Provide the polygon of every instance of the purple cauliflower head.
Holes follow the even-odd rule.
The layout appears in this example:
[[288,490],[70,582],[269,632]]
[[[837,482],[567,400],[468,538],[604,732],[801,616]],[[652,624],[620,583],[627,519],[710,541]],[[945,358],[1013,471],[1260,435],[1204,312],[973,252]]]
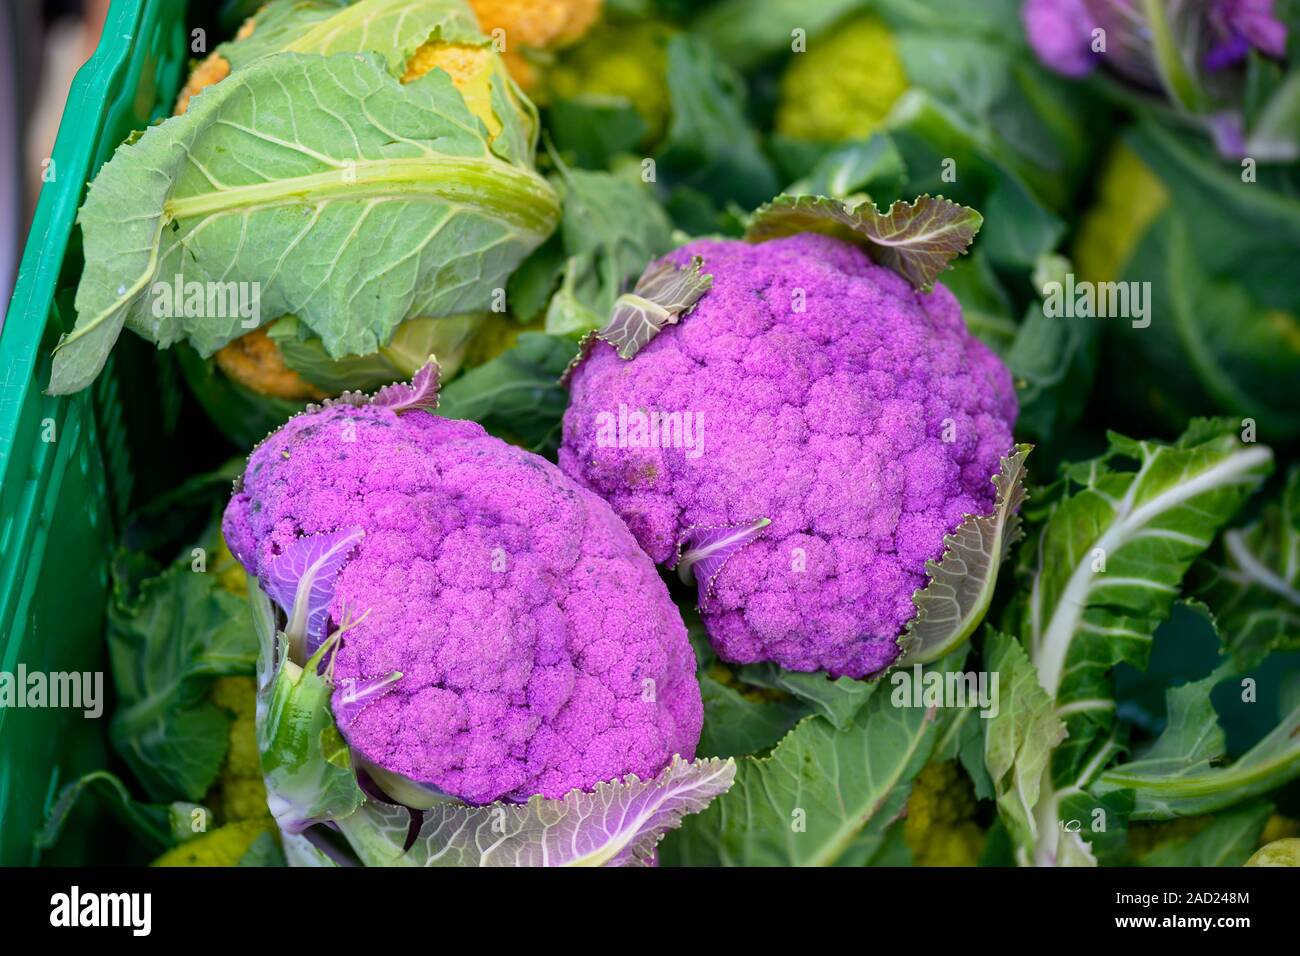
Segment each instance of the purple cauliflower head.
[[[1029,46],[1044,64],[1064,76],[1085,76],[1104,60],[1128,79],[1151,87],[1160,84],[1152,41],[1153,30],[1141,5],[1133,0],[1025,0],[1020,12]],[[1166,15],[1178,21],[1180,28],[1174,32],[1197,46],[1187,56],[1211,72],[1241,63],[1252,49],[1277,60],[1285,56],[1287,28],[1274,11],[1274,0],[1200,0],[1177,11],[1170,9]]]
[[[308,537],[358,529],[365,532],[338,571],[329,608],[330,630],[346,625],[334,661],[333,711],[352,750],[377,767],[471,803],[551,797],[631,773],[651,777],[677,754],[692,759],[703,721],[693,654],[681,618],[655,568],[608,505],[542,459],[490,436],[477,424],[380,406],[335,404],[295,417],[256,449],[223,518],[224,535],[243,566],[266,584],[273,560]],[[397,671],[403,676],[360,709],[339,698],[345,688]]]
[[1035,54],[1045,65],[1066,76],[1075,77],[1085,76],[1095,68],[1098,59],[1092,49],[1093,38],[1092,33],[1097,24],[1085,0],[1027,0],[1020,11],[1027,38]]
[[701,589],[701,610],[711,641],[724,660],[741,663],[772,661],[787,669],[863,677],[877,674],[896,660],[900,635],[914,612],[912,596],[926,581],[925,562],[943,555],[943,539],[967,514],[990,512],[1000,457],[1010,451],[1017,408],[1009,372],[991,352],[967,333],[956,298],[940,285],[925,295],[847,242],[810,233],[758,243],[702,240],[688,244],[667,257],[679,267],[699,255],[713,285],[677,325],[668,325],[629,361],[600,341],[574,372],[559,461],[565,471],[609,501],[653,559],[672,562],[682,541],[726,536],[726,529],[752,529],[713,557]]
[[1208,13],[1212,43],[1206,55],[1206,67],[1211,70],[1222,69],[1239,63],[1246,58],[1252,48],[1269,57],[1281,60],[1286,54],[1287,27],[1274,13],[1274,0],[1217,0],[1210,5]]

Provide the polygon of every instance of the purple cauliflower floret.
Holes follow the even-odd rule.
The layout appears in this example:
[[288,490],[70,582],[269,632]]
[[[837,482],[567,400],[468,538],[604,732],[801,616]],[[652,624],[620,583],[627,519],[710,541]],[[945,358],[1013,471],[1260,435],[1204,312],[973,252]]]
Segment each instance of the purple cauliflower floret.
[[1084,0],[1026,0],[1021,12],[1022,20],[1029,43],[1035,54],[1045,65],[1066,76],[1075,77],[1085,76],[1095,68],[1098,59],[1092,49],[1093,38],[1092,31],[1098,26]]
[[414,411],[398,414],[388,407],[336,404],[295,417],[256,449],[222,522],[226,539],[246,570],[264,580],[270,561],[300,537],[360,527],[365,533],[337,576],[329,611],[331,630],[347,623],[334,663],[336,717],[344,685],[401,671],[392,689],[338,723],[350,747],[374,765],[475,804],[541,795],[551,798],[626,774],[655,775],[677,754],[691,760],[701,732],[702,706],[693,653],[682,620],[655,568],[608,505],[541,458],[491,437],[479,425]]
[[[966,515],[991,511],[1000,456],[1009,453],[1017,407],[1009,372],[991,352],[967,333],[957,301],[942,285],[924,295],[851,244],[821,235],[805,234],[758,243],[693,241],[667,257],[679,267],[699,255],[713,285],[677,325],[668,325],[629,361],[600,341],[574,373],[559,459],[561,468],[610,502],[652,559],[669,563],[691,528],[740,527],[768,517],[772,523],[728,556],[702,589],[701,610],[712,644],[725,660],[740,663],[773,661],[786,669],[865,677],[884,670],[899,655],[898,638],[914,612],[911,596],[926,583],[925,562],[943,555],[943,539]],[[649,412],[682,414],[698,434],[652,447],[616,421]]]

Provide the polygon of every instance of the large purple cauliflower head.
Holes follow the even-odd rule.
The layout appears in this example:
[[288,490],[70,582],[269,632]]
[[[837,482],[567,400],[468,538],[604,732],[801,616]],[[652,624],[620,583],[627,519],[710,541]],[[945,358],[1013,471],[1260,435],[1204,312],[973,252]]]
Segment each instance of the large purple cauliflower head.
[[[1000,457],[1010,451],[1017,408],[1009,372],[991,352],[967,333],[957,301],[942,285],[924,295],[851,244],[813,233],[755,243],[707,240],[690,243],[668,257],[679,266],[699,255],[713,286],[676,325],[668,325],[629,361],[600,341],[574,372],[559,461],[564,470],[610,502],[655,561],[674,561],[679,543],[706,528],[753,528],[758,518],[772,521],[707,571],[700,604],[711,641],[724,660],[741,663],[773,661],[786,669],[865,677],[884,670],[899,655],[898,638],[913,613],[912,594],[926,583],[925,562],[943,555],[943,538],[968,514],[990,512]],[[633,423],[653,412],[662,426],[650,443]],[[671,431],[672,413],[681,413],[677,432]]]
[[[677,754],[692,759],[703,721],[693,653],[681,619],[654,567],[607,504],[542,459],[490,436],[477,424],[374,405],[335,404],[294,418],[256,449],[222,523],[227,542],[248,571],[267,582],[272,560],[308,537],[359,528],[364,532],[338,573],[328,613],[333,627],[349,623],[334,661],[334,714],[349,745],[373,765],[473,803],[553,796],[627,774],[654,775]],[[398,671],[402,678],[359,710],[340,704],[344,688]]]

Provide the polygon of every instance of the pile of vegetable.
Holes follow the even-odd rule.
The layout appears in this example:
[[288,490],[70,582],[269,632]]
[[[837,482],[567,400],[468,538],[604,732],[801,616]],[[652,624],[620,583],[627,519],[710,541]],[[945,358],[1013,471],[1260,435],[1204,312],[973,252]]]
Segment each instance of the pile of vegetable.
[[[205,450],[182,463],[172,488],[138,494],[116,555],[106,637],[116,692],[110,764],[53,794],[38,849],[66,849],[81,815],[112,817],[124,835],[98,858],[163,865],[838,865],[845,866],[1300,865],[1300,284],[1300,2],[1155,3],[1114,0],[832,0],[822,3],[650,0],[269,0],[194,67],[170,117],[127,138],[90,184],[79,219],[85,261],[71,330],[55,348],[50,393],[76,393],[100,375],[124,329],[158,346],[147,371],[172,412],[136,423],[153,443],[199,434]],[[256,306],[213,310],[212,293],[245,283]]]

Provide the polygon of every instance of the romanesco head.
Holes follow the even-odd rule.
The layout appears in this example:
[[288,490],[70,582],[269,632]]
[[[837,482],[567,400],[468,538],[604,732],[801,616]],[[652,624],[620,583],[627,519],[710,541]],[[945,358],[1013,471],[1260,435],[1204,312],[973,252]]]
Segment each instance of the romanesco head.
[[887,26],[878,18],[870,15],[856,19],[809,40],[807,51],[793,55],[781,78],[775,125],[777,132],[794,139],[829,142],[868,137],[880,127],[896,100],[907,89],[908,81],[893,37]]
[[218,586],[229,593],[242,597],[247,596],[247,575],[230,550],[224,538],[218,532],[218,541],[217,552],[212,570],[217,576]]
[[222,822],[259,819],[269,816],[256,736],[255,718],[256,704],[256,684],[252,677],[219,677],[214,683],[209,699],[231,716],[226,756],[208,800]]
[[582,94],[627,99],[648,126],[645,143],[655,142],[663,135],[668,115],[666,43],[675,30],[669,25],[654,21],[645,21],[626,27],[601,27],[579,45],[564,55],[547,76],[547,95],[567,100]]
[[984,831],[974,820],[978,807],[972,783],[954,760],[928,764],[916,778],[909,800],[904,828],[904,838],[917,866],[972,866],[977,864],[985,839]]

